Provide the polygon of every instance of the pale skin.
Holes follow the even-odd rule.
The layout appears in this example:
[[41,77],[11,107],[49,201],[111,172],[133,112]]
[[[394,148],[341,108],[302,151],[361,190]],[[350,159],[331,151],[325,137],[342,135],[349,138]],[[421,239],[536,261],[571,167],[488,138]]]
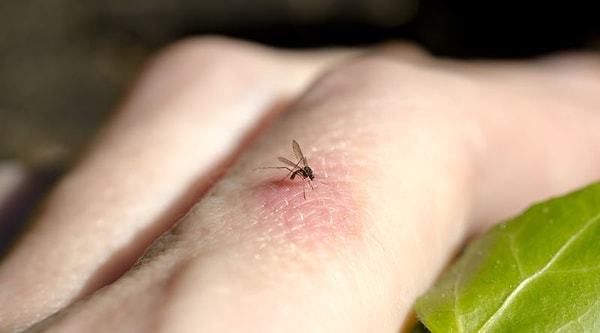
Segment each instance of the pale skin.
[[[147,68],[130,95],[82,159],[60,182],[17,247],[0,265],[0,332],[34,327],[45,332],[396,332],[413,321],[412,304],[432,283],[469,237],[541,200],[579,187],[600,178],[600,58],[583,54],[559,55],[521,62],[478,61],[463,62],[432,58],[415,46],[392,44],[365,50],[337,50],[297,53],[274,50],[243,42],[214,38],[185,40],[161,53]],[[316,177],[310,188],[301,177],[281,181],[287,170],[260,168],[278,165],[277,156],[292,158],[291,141],[297,139]],[[130,269],[148,246],[145,256]]]

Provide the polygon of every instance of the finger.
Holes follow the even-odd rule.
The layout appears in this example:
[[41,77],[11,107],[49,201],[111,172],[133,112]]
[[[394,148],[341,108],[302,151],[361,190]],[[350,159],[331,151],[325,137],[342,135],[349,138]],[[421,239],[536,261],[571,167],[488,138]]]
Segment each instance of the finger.
[[305,85],[315,71],[341,56],[346,52],[323,52],[319,55],[293,56],[238,42],[210,38],[199,41],[190,40],[172,47],[153,61],[122,109],[102,132],[90,151],[77,166],[59,185],[49,199],[30,230],[0,268],[0,296],[1,330],[5,331],[39,319],[80,297],[112,281],[130,266],[148,244],[167,229],[211,184],[229,162],[242,139],[247,138],[265,121],[266,117]]

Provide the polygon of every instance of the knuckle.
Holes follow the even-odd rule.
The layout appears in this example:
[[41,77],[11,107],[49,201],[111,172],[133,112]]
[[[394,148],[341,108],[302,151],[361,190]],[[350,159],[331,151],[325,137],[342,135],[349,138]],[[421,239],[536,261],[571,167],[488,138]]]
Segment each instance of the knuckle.
[[169,46],[160,52],[153,61],[159,63],[163,62],[170,63],[175,60],[180,61],[198,63],[202,63],[202,61],[209,61],[217,65],[224,63],[229,64],[233,57],[243,57],[244,51],[243,43],[219,37],[194,37],[181,40]]
[[415,72],[420,70],[417,66],[377,55],[370,55],[361,57],[329,71],[319,78],[311,88],[310,95],[331,99],[342,99],[347,101],[351,101],[398,96],[398,93],[403,91],[409,88],[409,81],[407,77],[415,76]]
[[196,37],[179,41],[160,52],[150,61],[148,68],[149,76],[158,75],[162,78],[166,77],[175,80],[184,80],[188,83],[199,83],[204,84],[209,83],[216,88],[236,87],[240,84],[248,84],[261,76],[260,68],[265,62],[265,52],[259,52],[260,47],[247,43],[219,37]]

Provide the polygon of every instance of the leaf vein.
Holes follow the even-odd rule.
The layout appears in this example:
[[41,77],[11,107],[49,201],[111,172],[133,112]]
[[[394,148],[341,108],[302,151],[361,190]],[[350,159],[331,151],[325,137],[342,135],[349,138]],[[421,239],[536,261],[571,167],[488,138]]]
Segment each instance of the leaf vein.
[[551,259],[539,270],[522,281],[507,297],[501,305],[496,311],[481,327],[480,332],[484,332],[488,330],[498,321],[501,316],[507,309],[522,290],[538,278],[548,270],[569,247],[572,243],[576,240],[594,223],[600,219],[600,213],[589,219],[586,223],[578,232],[573,235],[565,242]]
[[514,235],[510,235],[512,236],[509,236],[509,249],[515,261],[521,278],[524,278],[526,275],[523,268],[522,264],[517,254],[517,250],[515,246],[515,239]]
[[550,273],[564,274],[573,273],[589,273],[598,270],[600,270],[600,265],[594,265],[596,266],[578,268],[566,269],[553,269],[548,272]]
[[455,321],[458,332],[462,332],[463,330],[463,324],[461,318],[461,316],[459,316],[458,301],[458,289],[461,278],[462,275],[457,273],[457,277],[455,281],[454,288],[454,307]]
[[582,330],[586,327],[581,323],[581,319],[585,316],[589,314],[599,302],[597,301],[591,305],[587,307],[587,310],[582,313],[578,315],[578,317],[572,320],[567,322],[562,326],[557,329],[556,332],[559,332],[567,328],[574,323],[578,324],[578,325]]

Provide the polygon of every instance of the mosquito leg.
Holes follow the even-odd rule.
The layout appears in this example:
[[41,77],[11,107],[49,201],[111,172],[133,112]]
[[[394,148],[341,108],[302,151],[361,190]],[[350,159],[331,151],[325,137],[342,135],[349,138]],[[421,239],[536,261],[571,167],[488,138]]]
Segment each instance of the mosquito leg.
[[282,167],[264,167],[259,169],[285,169],[289,171],[284,178],[281,179],[281,181],[285,180],[287,178],[292,174],[294,173],[294,170],[290,168],[285,166],[280,166]]
[[295,171],[292,169],[288,167],[280,167],[278,168],[283,168],[288,170],[289,171],[286,175],[286,176],[281,179],[280,181],[282,181],[286,179],[291,176],[293,177],[290,179],[293,179],[294,173]]
[[303,182],[303,183],[303,197],[305,201],[306,199],[305,184],[305,182]]

